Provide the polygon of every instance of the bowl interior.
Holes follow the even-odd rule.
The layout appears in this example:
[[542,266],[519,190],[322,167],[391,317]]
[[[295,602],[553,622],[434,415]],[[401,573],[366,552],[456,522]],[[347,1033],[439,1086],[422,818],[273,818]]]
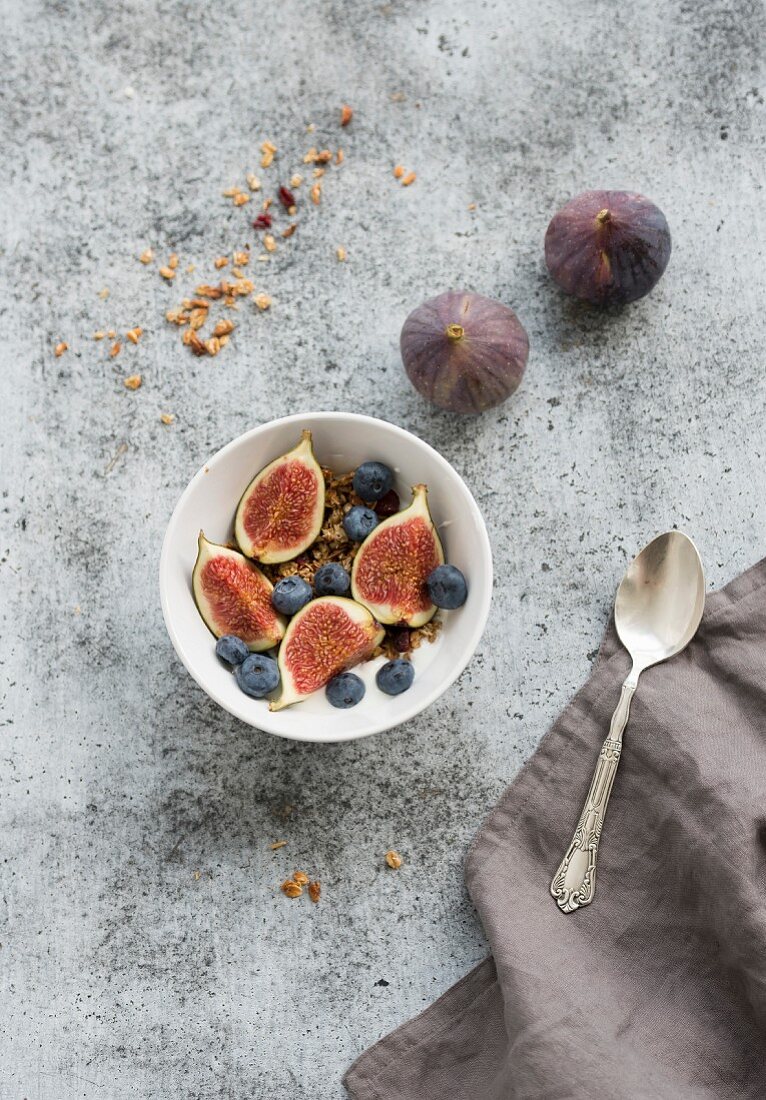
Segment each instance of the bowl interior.
[[[463,669],[479,641],[488,614],[492,580],[491,555],[485,526],[471,493],[451,466],[434,449],[404,430],[373,418],[334,413],[313,413],[272,422],[243,435],[218,452],[192,479],[173,513],[163,544],[160,578],[163,611],[172,642],[189,672],[206,692],[233,715],[258,728],[293,739],[334,742],[365,736],[396,725],[418,713],[440,695]],[[446,560],[460,568],[468,578],[469,598],[458,611],[442,612],[443,626],[434,644],[423,643],[412,655],[415,672],[414,686],[398,697],[388,697],[375,686],[375,674],[385,658],[359,665],[354,671],[366,682],[366,695],[356,707],[345,711],[332,708],[321,691],[285,711],[270,713],[266,701],[249,698],[239,690],[233,676],[215,657],[213,637],[199,615],[192,595],[191,580],[200,528],[215,543],[233,538],[233,517],[240,496],[251,479],[265,464],[294,447],[304,427],[312,431],[317,460],[337,473],[349,471],[368,458],[383,461],[396,472],[395,486],[404,506],[411,500],[410,486],[420,481],[428,484],[430,509],[444,546]]]

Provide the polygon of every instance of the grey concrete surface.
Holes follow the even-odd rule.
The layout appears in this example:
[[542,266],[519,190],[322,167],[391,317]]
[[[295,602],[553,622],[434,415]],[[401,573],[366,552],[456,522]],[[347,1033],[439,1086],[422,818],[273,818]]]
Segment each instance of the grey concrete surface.
[[[330,0],[281,4],[3,0],[2,305],[0,309],[2,682],[0,748],[0,1096],[15,1099],[301,1096],[340,1100],[342,1071],[363,1048],[429,1003],[485,954],[483,935],[461,881],[462,857],[480,822],[589,669],[624,562],[654,533],[676,523],[694,535],[716,586],[766,553],[764,482],[764,13],[756,2],[583,3],[431,0],[352,5]],[[488,520],[497,568],[493,613],[479,653],[457,685],[416,722],[363,743],[326,747],[285,743],[237,724],[204,696],[175,659],[158,610],[157,565],[163,529],[178,495],[204,458],[247,427],[309,407],[372,412],[408,427],[440,449],[468,480]],[[398,357],[398,331],[408,311],[426,296],[461,284],[512,303],[529,330],[532,351],[524,385],[504,408],[468,422],[428,409],[406,383]],[[624,312],[601,316],[561,298],[545,276],[541,243],[549,216],[571,195],[592,185],[642,190],[667,212],[675,253],[658,291]],[[347,163],[326,178],[321,208],[301,202],[299,233],[254,274],[275,305],[266,315],[245,304],[233,342],[217,360],[192,359],[162,315],[211,270],[211,257],[253,241],[249,207],[235,210],[220,192],[253,169],[272,182],[295,170],[306,147],[343,142]],[[287,901],[276,887],[295,866],[322,878],[322,904]],[[136,325],[146,334],[112,361],[90,332]],[[147,246],[182,257],[174,288],[135,258]],[[278,169],[260,172],[258,146],[267,137],[279,145]],[[418,171],[417,184],[405,191],[390,176],[396,161]],[[406,858],[401,872],[386,871],[381,856],[393,844]],[[352,127],[338,131],[338,106],[346,100],[356,109]],[[133,394],[121,382],[136,369],[145,383]]]

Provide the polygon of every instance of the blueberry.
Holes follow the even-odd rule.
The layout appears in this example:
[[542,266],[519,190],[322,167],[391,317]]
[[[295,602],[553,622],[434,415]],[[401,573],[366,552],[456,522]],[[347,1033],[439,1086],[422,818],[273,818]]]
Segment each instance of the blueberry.
[[383,692],[389,695],[398,695],[409,689],[414,679],[414,668],[410,661],[402,658],[398,658],[389,661],[378,670],[376,677],[377,686]]
[[355,472],[353,482],[354,492],[362,499],[366,501],[377,501],[386,495],[393,486],[394,476],[392,470],[383,463],[375,461],[369,461],[360,465]]
[[351,541],[362,542],[377,525],[379,521],[375,512],[365,506],[353,506],[345,516],[342,522],[346,534]]
[[298,575],[292,575],[283,578],[277,582],[271,596],[271,602],[276,611],[289,616],[296,614],[312,597],[312,590],[308,582]]
[[280,678],[277,662],[272,658],[260,653],[253,653],[248,656],[242,664],[236,667],[235,674],[238,684],[242,691],[255,698],[263,698],[278,686]]
[[365,686],[362,680],[355,674],[348,672],[344,672],[331,679],[326,687],[326,697],[332,706],[341,709],[347,709],[359,703],[365,694]]
[[427,587],[430,598],[433,604],[442,609],[456,609],[465,603],[468,592],[466,580],[462,572],[452,565],[445,564],[437,567],[431,572],[427,580]]
[[215,649],[216,655],[227,664],[231,666],[238,666],[248,657],[250,650],[244,641],[235,635],[224,635],[218,639]]
[[350,577],[346,570],[337,562],[328,562],[317,570],[314,579],[315,592],[319,596],[332,595],[341,596],[349,590],[350,584]]

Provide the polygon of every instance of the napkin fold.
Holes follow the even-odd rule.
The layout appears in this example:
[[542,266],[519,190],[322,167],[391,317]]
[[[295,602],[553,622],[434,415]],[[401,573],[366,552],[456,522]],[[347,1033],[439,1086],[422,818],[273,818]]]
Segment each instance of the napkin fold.
[[490,942],[491,955],[422,1014],[376,1044],[353,1064],[344,1081],[353,1100],[736,1100],[763,1100],[766,1095],[766,558],[722,590],[709,595],[699,632],[684,653],[645,672],[634,697],[621,759],[601,840],[595,898],[590,906],[565,916],[549,893],[550,880],[569,843],[630,661],[610,624],[589,680],[555,723],[480,830],[466,860],[466,882]]

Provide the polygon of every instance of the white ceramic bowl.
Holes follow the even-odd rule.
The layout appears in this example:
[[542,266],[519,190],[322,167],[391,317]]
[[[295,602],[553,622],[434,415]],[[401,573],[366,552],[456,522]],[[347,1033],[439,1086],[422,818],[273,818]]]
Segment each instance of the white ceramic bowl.
[[[305,413],[273,421],[241,435],[213,456],[194,476],[177,503],[164,538],[160,567],[160,592],[165,623],[178,656],[203,690],[226,710],[248,724],[285,738],[316,742],[338,742],[362,737],[394,727],[421,712],[443,693],[464,669],[479,643],[488,616],[492,586],[492,560],[488,536],[480,511],[465,483],[445,459],[415,435],[384,421],[352,413]],[[355,707],[344,711],[331,707],[322,691],[283,711],[269,712],[266,701],[253,699],[240,691],[233,675],[219,662],[214,651],[214,639],[198,613],[192,594],[191,579],[200,528],[210,540],[222,543],[233,537],[233,515],[243,490],[261,468],[296,445],[303,428],[311,429],[318,461],[339,473],[352,469],[368,458],[383,461],[396,472],[395,486],[405,507],[411,501],[410,485],[427,483],[431,512],[444,545],[446,560],[460,568],[468,580],[469,595],[464,607],[443,613],[443,627],[433,644],[425,643],[412,654],[416,677],[410,690],[393,698],[378,691],[374,674],[384,661],[383,657],[356,667],[367,688],[364,699]]]

